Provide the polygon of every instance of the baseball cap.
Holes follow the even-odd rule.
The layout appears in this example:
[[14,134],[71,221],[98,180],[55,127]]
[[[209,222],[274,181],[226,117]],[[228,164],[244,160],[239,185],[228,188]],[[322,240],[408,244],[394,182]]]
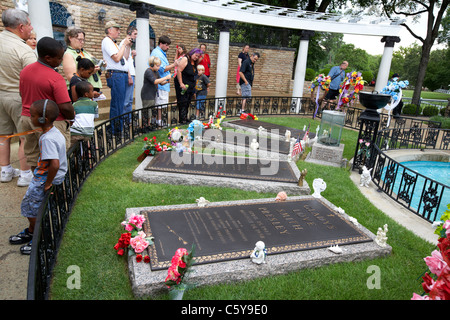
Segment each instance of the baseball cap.
[[114,21],[109,21],[105,24],[105,28],[108,29],[112,27],[120,28],[120,25],[118,24]]

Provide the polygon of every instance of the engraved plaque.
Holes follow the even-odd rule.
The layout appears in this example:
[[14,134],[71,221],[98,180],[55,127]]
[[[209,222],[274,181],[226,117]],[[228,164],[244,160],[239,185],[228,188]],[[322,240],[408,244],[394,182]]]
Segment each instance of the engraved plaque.
[[297,183],[298,179],[289,162],[275,160],[254,158],[226,156],[218,155],[185,153],[181,156],[174,152],[161,152],[156,154],[145,169],[145,170],[187,174],[194,174],[223,177],[282,182],[293,183]]
[[146,217],[144,228],[146,234],[155,237],[154,244],[149,247],[151,270],[158,270],[170,267],[172,256],[178,248],[183,247],[189,250],[194,243],[196,248],[195,263],[199,264],[246,258],[250,256],[256,242],[260,240],[265,243],[268,255],[288,252],[326,247],[337,244],[341,245],[373,241],[369,237],[318,199],[308,199],[283,201],[285,202],[264,201],[251,203],[227,205],[213,205],[202,208],[198,207],[182,209],[162,209],[158,211],[141,211]]

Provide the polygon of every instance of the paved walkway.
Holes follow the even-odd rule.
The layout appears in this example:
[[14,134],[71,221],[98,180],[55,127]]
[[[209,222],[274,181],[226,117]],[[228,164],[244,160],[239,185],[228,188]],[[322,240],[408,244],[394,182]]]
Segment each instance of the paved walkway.
[[[17,178],[15,178],[10,183],[0,183],[0,235],[0,300],[25,300],[27,296],[26,292],[27,288],[28,272],[29,256],[22,255],[19,250],[20,245],[10,245],[8,240],[10,235],[16,234],[28,226],[28,220],[20,215],[20,206],[22,199],[26,192],[27,187],[17,187]],[[17,155],[18,143],[12,143],[11,161],[14,168],[19,168]]]
[[[27,221],[20,213],[20,203],[27,189],[18,187],[15,179],[9,183],[0,183],[0,234],[2,235],[0,239],[0,300],[22,300],[26,299],[26,295],[29,257],[19,253],[19,246],[11,246],[8,241],[9,236],[20,231],[28,225]],[[356,172],[351,172],[351,178],[365,196],[379,209],[402,225],[416,233],[417,235],[431,243],[436,243],[438,236],[433,234],[434,230],[429,223],[413,214],[402,206],[391,199],[382,192],[378,192],[376,188],[372,182],[369,188],[359,186],[360,175]],[[18,142],[12,144],[12,165],[17,168],[18,167],[17,154]]]

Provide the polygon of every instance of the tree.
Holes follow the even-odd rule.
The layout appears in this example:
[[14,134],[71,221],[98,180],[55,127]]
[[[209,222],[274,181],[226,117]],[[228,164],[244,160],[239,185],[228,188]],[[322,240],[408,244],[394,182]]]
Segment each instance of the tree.
[[[426,1],[414,0],[381,0],[385,14],[390,18],[394,15],[401,15],[407,17],[417,17],[424,13],[427,17],[427,29],[425,39],[415,33],[407,23],[400,24],[407,29],[411,35],[422,43],[420,60],[419,64],[418,73],[415,83],[415,87],[412,100],[412,103],[418,105],[420,100],[421,89],[423,85],[432,47],[439,34],[439,29],[444,14],[448,7],[450,0],[430,0]],[[437,15],[435,15],[435,10],[437,10]]]
[[449,70],[450,48],[440,50],[435,50],[431,52],[430,61],[428,66],[426,75],[424,81],[424,85],[431,90],[435,90],[441,88],[447,89],[450,82],[450,77]]

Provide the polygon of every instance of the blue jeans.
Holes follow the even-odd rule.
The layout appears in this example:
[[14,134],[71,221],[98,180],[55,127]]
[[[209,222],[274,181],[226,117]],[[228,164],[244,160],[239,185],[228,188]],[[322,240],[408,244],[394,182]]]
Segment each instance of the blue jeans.
[[133,98],[135,83],[135,76],[132,76],[133,83],[134,84],[130,85],[127,84],[125,95],[125,101],[123,113],[126,113],[132,111]]
[[22,216],[29,218],[36,218],[40,207],[45,197],[45,193],[44,189],[45,181],[38,181],[37,179],[33,178],[30,183],[21,204],[21,212]]
[[[109,117],[110,119],[123,114],[124,110],[126,90],[128,86],[128,73],[117,72],[111,71],[111,77],[107,79],[107,84],[111,91],[110,113]],[[112,124],[114,128],[117,125]],[[120,128],[122,127],[120,124]]]
[[199,110],[205,110],[205,103],[206,95],[199,95],[195,98],[197,99],[196,109]]

